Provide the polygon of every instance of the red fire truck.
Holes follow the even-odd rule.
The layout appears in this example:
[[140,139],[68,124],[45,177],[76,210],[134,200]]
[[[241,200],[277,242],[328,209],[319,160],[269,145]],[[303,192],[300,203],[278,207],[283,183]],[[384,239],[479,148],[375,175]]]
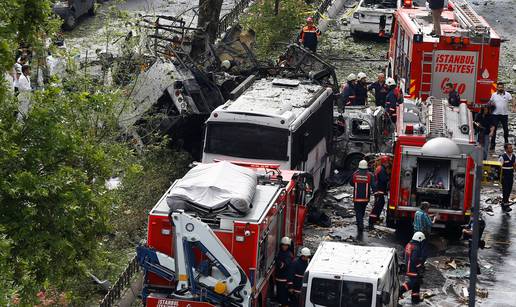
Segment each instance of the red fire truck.
[[452,230],[457,230],[457,226],[467,223],[471,214],[470,210],[474,186],[474,164],[471,154],[475,143],[471,112],[463,102],[458,108],[451,108],[445,99],[430,98],[425,102],[416,102],[408,99],[397,108],[397,116],[394,151],[387,216],[387,226],[395,228],[400,228],[411,223],[415,212],[424,200],[430,203],[430,214],[437,214],[437,221],[433,227],[442,228],[448,227]]
[[396,11],[392,31],[392,36],[390,41],[388,75],[396,78],[407,95],[413,98],[421,98],[425,100],[430,96],[441,98],[445,97],[444,88],[446,83],[452,83],[462,99],[473,106],[487,102],[492,94],[496,89],[494,84],[497,80],[501,39],[485,20],[475,12],[465,0],[450,0],[447,8],[443,11],[441,21],[441,35],[430,36],[433,26],[430,10],[424,7],[415,7],[412,0],[404,0],[404,5]]
[[144,289],[142,295],[144,304],[148,306],[264,306],[271,288],[275,256],[279,250],[280,240],[283,236],[289,236],[292,240],[294,248],[302,243],[302,232],[306,211],[306,204],[311,196],[313,181],[310,175],[296,171],[280,171],[278,165],[237,164],[223,161],[218,163],[200,164],[174,183],[149,213],[147,245],[139,247],[137,251],[139,262],[145,273]]

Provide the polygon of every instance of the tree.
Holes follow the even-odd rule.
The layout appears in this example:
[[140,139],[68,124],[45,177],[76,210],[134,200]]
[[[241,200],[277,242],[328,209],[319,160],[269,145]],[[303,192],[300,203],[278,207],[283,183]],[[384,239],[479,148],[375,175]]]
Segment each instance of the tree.
[[223,0],[199,0],[199,7],[197,25],[198,28],[205,29],[205,31],[196,31],[194,39],[192,43],[192,56],[195,57],[205,52],[206,48],[206,38],[210,43],[214,43],[217,37],[221,8],[222,8]]
[[5,99],[0,109],[0,201],[2,205],[0,220],[4,235],[11,243],[8,259],[14,267],[13,282],[21,287],[21,298],[29,301],[40,287],[46,284],[64,288],[66,280],[85,273],[85,263],[93,257],[98,247],[97,239],[106,232],[109,210],[115,199],[105,188],[105,180],[111,176],[123,171],[125,167],[124,161],[130,153],[124,143],[116,143],[118,106],[122,104],[116,93],[92,93],[84,91],[65,92],[61,89],[52,87],[34,95],[30,113],[21,121],[15,118],[17,103]]

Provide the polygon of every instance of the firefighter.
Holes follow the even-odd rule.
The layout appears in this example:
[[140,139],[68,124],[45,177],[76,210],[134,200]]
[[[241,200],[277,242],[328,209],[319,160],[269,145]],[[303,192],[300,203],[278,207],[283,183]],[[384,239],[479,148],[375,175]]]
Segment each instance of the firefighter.
[[374,206],[369,216],[369,228],[374,230],[374,225],[379,219],[384,207],[385,203],[385,196],[387,195],[390,177],[388,171],[387,172],[390,162],[389,156],[383,156],[380,158],[381,164],[375,169],[374,180],[375,185],[374,196],[375,201]]
[[385,104],[386,96],[388,92],[389,88],[388,87],[385,83],[385,74],[381,73],[379,75],[378,73],[377,81],[368,86],[368,91],[374,90],[375,101],[375,105],[377,106],[384,107],[385,109]]
[[509,197],[512,191],[513,184],[514,170],[516,167],[516,158],[513,154],[513,148],[512,144],[506,143],[504,147],[505,152],[499,158],[499,160],[502,164],[502,208],[503,212],[509,212],[513,210],[510,207],[509,201]]
[[385,107],[387,114],[392,122],[395,123],[396,121],[396,110],[398,103],[398,98],[396,92],[396,81],[392,78],[387,78],[386,83],[389,89],[387,94],[386,96],[386,100]]
[[448,93],[448,104],[451,106],[457,107],[460,105],[461,101],[460,102],[461,99],[459,93],[454,88],[453,84],[450,82],[448,83],[446,83],[445,88],[446,93]]
[[312,17],[308,17],[306,21],[306,26],[303,27],[299,35],[299,43],[303,45],[303,47],[304,47],[310,50],[314,53],[316,52],[318,41],[318,39],[321,34],[320,30],[315,26],[314,25],[314,21]]
[[400,299],[406,291],[412,291],[411,296],[412,303],[416,304],[421,301],[420,296],[420,287],[422,278],[422,274],[424,270],[424,260],[426,256],[422,247],[421,243],[426,239],[424,234],[421,232],[416,232],[413,236],[411,241],[405,246],[404,255],[405,260],[406,264],[406,275],[408,279],[403,285],[400,289]]
[[291,263],[289,270],[289,276],[288,280],[290,296],[290,306],[295,307],[299,306],[299,301],[302,288],[302,284],[305,271],[308,265],[309,260],[311,253],[309,248],[305,247],[301,249],[301,254],[296,260]]
[[[470,265],[472,262],[472,255],[471,253],[472,249],[473,227],[473,220],[470,220],[469,224],[463,228],[462,232],[463,236],[463,238],[468,240],[469,246],[468,253],[468,257],[470,261]],[[483,215],[479,215],[479,224],[478,222],[479,227],[478,246],[481,250],[485,248],[485,241],[481,239],[486,225],[485,221],[482,216]],[[480,267],[477,261],[477,274],[481,274]]]
[[367,101],[367,77],[365,73],[361,72],[359,72],[357,76],[358,81],[357,82],[355,89],[355,93],[356,97],[353,105],[357,105],[361,106],[366,105]]
[[353,105],[356,98],[356,93],[355,89],[357,84],[357,78],[355,74],[352,73],[347,76],[347,82],[341,87],[340,102],[340,107],[343,111],[344,110],[346,106]]
[[366,160],[361,160],[359,163],[358,169],[352,176],[350,183],[354,188],[353,197],[354,207],[356,218],[357,229],[360,234],[363,230],[363,220],[365,213],[365,211],[370,199],[370,193],[373,182],[373,176],[368,170],[368,164]]
[[431,9],[431,13],[433,22],[433,31],[429,35],[439,37],[441,34],[441,28],[440,24],[441,20],[441,16],[444,8],[444,0],[426,0],[429,4],[429,8]]
[[282,237],[281,242],[280,250],[276,258],[276,269],[275,273],[276,275],[275,282],[276,280],[277,298],[278,304],[281,306],[289,306],[289,291],[288,286],[289,268],[294,258],[294,256],[291,250],[291,239],[288,237]]

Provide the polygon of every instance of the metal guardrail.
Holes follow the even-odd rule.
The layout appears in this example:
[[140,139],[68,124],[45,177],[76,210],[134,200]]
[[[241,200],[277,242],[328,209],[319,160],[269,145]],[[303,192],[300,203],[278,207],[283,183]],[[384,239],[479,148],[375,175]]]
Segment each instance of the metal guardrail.
[[104,297],[99,306],[100,307],[110,307],[114,305],[121,297],[123,291],[130,285],[131,281],[136,273],[140,271],[140,267],[139,267],[136,254],[129,262],[123,273],[119,277],[118,279],[109,291]]
[[219,36],[223,34],[229,27],[233,25],[238,18],[239,16],[254,0],[241,0],[241,1],[237,3],[231,11],[222,17],[219,23],[218,27],[217,36]]

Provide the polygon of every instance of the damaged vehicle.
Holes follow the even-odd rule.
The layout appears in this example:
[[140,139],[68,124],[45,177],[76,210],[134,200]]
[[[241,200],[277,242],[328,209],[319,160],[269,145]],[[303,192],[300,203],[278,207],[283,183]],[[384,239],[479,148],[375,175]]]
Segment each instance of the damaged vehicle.
[[62,0],[56,2],[53,7],[53,12],[64,20],[63,29],[70,30],[74,29],[77,24],[78,19],[82,16],[86,14],[91,16],[95,15],[95,0]]
[[360,0],[358,5],[351,19],[350,26],[351,35],[355,37],[362,33],[372,34],[376,34],[382,37],[389,37],[391,34],[391,27],[394,17],[393,15],[395,11],[400,5],[401,0]]
[[383,107],[354,106],[346,107],[344,114],[334,110],[333,139],[333,168],[339,170],[344,169],[353,170],[357,169],[360,161],[369,154],[381,152],[390,152],[391,142],[385,137],[384,132],[386,128],[385,113]]

